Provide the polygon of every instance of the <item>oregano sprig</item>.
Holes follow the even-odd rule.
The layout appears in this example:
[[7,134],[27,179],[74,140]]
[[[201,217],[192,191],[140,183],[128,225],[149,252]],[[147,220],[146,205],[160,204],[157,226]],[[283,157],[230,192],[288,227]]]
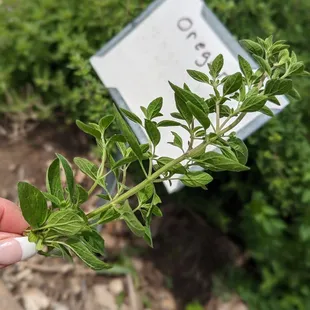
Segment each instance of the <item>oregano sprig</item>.
[[[75,183],[72,169],[66,158],[58,154],[47,170],[46,179],[46,193],[25,182],[19,182],[18,191],[22,212],[30,227],[25,233],[31,242],[36,242],[40,254],[49,256],[53,255],[71,258],[74,253],[91,268],[97,270],[110,267],[98,257],[104,255],[104,241],[94,228],[98,225],[116,220],[124,220],[130,230],[139,237],[143,237],[148,244],[152,247],[151,221],[153,216],[163,216],[160,207],[161,200],[157,193],[154,184],[166,181],[178,180],[186,186],[205,188],[213,180],[212,171],[233,171],[238,172],[247,170],[248,150],[243,141],[237,137],[233,130],[248,113],[259,112],[272,117],[273,113],[266,105],[268,101],[279,105],[277,95],[288,95],[294,98],[300,97],[293,85],[292,77],[296,75],[308,75],[302,62],[298,61],[294,52],[289,53],[289,46],[282,41],[273,42],[273,37],[264,40],[257,37],[257,41],[243,40],[242,44],[251,54],[259,66],[255,72],[246,59],[238,56],[240,71],[222,78],[221,74],[224,64],[224,58],[219,54],[209,66],[209,74],[189,69],[188,74],[196,81],[209,86],[212,90],[208,98],[204,98],[192,92],[188,85],[179,86],[169,82],[175,97],[176,111],[171,114],[171,119],[162,119],[163,98],[158,97],[146,107],[141,107],[145,119],[140,118],[132,112],[114,107],[113,115],[106,115],[96,123],[86,124],[77,120],[77,126],[86,133],[94,137],[102,154],[100,166],[82,158],[74,158],[74,164],[94,182],[88,190]],[[165,157],[156,155],[156,149],[161,140],[160,127],[171,127],[171,145],[181,150],[182,154],[176,158]],[[108,202],[85,216],[81,206],[98,186],[102,188],[105,194],[97,195]],[[142,182],[131,188],[126,187],[127,170],[134,162],[138,162],[145,177]],[[140,145],[126,118],[141,126],[148,138],[148,143]],[[117,180],[116,194],[108,191],[107,176],[112,172]],[[109,135],[107,130],[115,121],[120,130],[119,134]],[[181,136],[174,129],[179,127],[188,133],[188,141],[183,141]],[[113,157],[113,151],[116,147],[123,156],[118,160]],[[66,185],[62,184],[60,176],[62,168],[66,178]],[[215,125],[210,120],[210,114],[215,114]],[[218,151],[208,151],[208,146],[215,146]],[[130,200],[134,195],[137,199],[135,205]],[[148,170],[144,167],[148,162]]]

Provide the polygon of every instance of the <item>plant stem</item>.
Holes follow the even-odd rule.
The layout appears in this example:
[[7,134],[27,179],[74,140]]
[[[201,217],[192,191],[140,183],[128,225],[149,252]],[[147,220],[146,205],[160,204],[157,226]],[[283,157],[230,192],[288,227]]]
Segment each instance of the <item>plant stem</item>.
[[220,129],[220,108],[218,100],[216,103],[216,133],[218,133]]
[[127,167],[126,165],[123,171],[122,179],[120,187],[118,188],[118,192],[114,197],[114,199],[121,195],[125,186],[126,181],[126,177],[128,165]]
[[246,115],[246,113],[244,112],[240,114],[237,118],[237,119],[224,129],[220,132],[220,135],[222,135],[230,130],[236,126]]
[[168,163],[155,172],[154,173],[139,184],[129,190],[120,196],[115,199],[91,212],[87,215],[88,218],[92,218],[96,216],[102,212],[103,211],[108,209],[112,206],[116,204],[120,203],[139,192],[149,184],[154,182],[160,175],[168,170],[172,167],[181,162],[188,157],[190,157],[192,153],[199,151],[200,149],[205,147],[209,143],[204,142],[199,145],[191,150],[192,151],[185,152],[184,154]]
[[91,188],[90,188],[88,192],[88,196],[94,191],[98,184],[98,181],[95,181]]
[[[149,163],[148,176],[151,176],[153,168],[153,161],[155,153],[155,146],[153,146],[153,150],[152,155],[149,160]],[[149,140],[149,144],[152,145],[150,141]]]
[[231,118],[237,115],[238,115],[239,111],[238,108],[234,113],[226,118],[220,127],[220,129],[223,129],[224,127],[228,122]]
[[[103,173],[104,168],[106,159],[106,145],[104,140],[102,140],[103,144],[104,145],[102,154],[101,163],[98,170],[97,177],[98,178],[100,178],[102,173]],[[97,179],[89,190],[88,192],[88,196],[94,191],[98,184],[98,180]],[[106,173],[105,177],[107,175]]]
[[[188,151],[189,151],[193,148],[194,138],[194,132],[193,134],[194,128],[194,121],[192,121],[190,127],[190,140],[188,146]],[[184,153],[183,147],[182,150]]]
[[139,163],[142,170],[146,178],[148,177],[148,175],[143,165],[143,162],[139,160]]
[[150,176],[149,176],[143,181],[123,194],[119,196],[114,198],[113,200],[91,212],[87,216],[88,218],[92,218],[96,216],[102,212],[105,211],[114,205],[122,202],[136,194],[148,185],[154,182],[160,175],[168,170],[172,167],[186,159],[190,157],[198,151],[201,151],[201,149],[205,149],[207,145],[213,143],[217,138],[221,136],[228,131],[233,128],[245,117],[246,113],[241,113],[234,122],[225,128],[218,132],[217,132],[216,136],[206,142],[201,143],[196,147],[186,152],[182,155],[175,159],[171,161],[164,166],[159,169]]

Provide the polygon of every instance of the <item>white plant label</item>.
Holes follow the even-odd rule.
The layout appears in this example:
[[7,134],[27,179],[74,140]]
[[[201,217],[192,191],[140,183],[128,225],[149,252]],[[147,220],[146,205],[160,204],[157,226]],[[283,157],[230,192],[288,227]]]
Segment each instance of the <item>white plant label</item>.
[[[134,26],[133,30],[124,35],[104,53],[100,54],[100,52],[91,58],[91,63],[101,80],[107,88],[116,88],[131,111],[144,118],[139,106],[146,106],[157,97],[163,97],[164,103],[162,111],[165,119],[169,119],[170,113],[176,111],[173,92],[169,85],[168,80],[181,87],[185,81],[193,91],[208,99],[212,91],[211,87],[195,81],[188,76],[186,69],[192,69],[208,73],[208,65],[219,53],[223,54],[225,62],[221,75],[232,74],[240,70],[238,64],[237,57],[225,43],[214,25],[210,24],[202,13],[205,5],[203,0],[166,0],[154,9],[152,13],[141,22]],[[160,156],[176,157],[180,155],[179,149],[168,144],[173,138],[169,128],[161,128],[162,139],[155,152]],[[243,128],[251,126],[262,115],[259,113],[249,113],[234,130],[239,133]],[[268,102],[269,107],[276,113],[289,103],[284,97],[280,98],[281,107]],[[187,142],[187,136],[186,131],[176,127],[172,128]],[[175,183],[170,186],[166,184],[168,191],[172,192],[180,185]],[[242,138],[253,132],[253,127],[248,133],[242,134]],[[236,103],[231,102],[231,107]],[[211,121],[216,120],[211,116]]]

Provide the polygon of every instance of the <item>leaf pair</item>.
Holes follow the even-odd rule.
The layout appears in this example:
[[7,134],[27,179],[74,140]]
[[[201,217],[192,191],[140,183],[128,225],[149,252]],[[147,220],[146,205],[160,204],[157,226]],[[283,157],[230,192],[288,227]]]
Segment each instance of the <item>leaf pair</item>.
[[111,268],[111,266],[98,258],[97,258],[93,252],[93,244],[90,243],[77,238],[72,238],[67,240],[65,241],[67,242],[60,242],[58,243],[62,245],[73,252],[88,266],[94,270],[101,270]]
[[232,157],[233,156],[227,156],[227,152],[225,155],[212,151],[201,156],[197,162],[199,165],[208,170],[213,171],[232,171],[237,172],[249,170],[249,168],[239,162],[236,156]]
[[189,124],[193,121],[194,116],[202,126],[207,130],[211,124],[208,116],[209,110],[203,99],[193,93],[189,90],[181,88],[169,82],[171,87],[174,91],[175,95],[176,106],[179,112],[181,117]]
[[143,237],[152,248],[153,245],[151,234],[150,229],[151,228],[143,226],[134,213],[129,204],[128,201],[125,201],[120,210],[122,219],[125,221],[128,227],[135,235],[139,237]]
[[46,176],[46,185],[48,193],[52,195],[61,201],[62,203],[65,199],[64,191],[62,187],[60,173],[60,163],[62,166],[66,177],[67,189],[68,194],[71,202],[74,203],[75,187],[74,177],[73,172],[66,158],[59,154],[56,154],[57,157],[48,168]]

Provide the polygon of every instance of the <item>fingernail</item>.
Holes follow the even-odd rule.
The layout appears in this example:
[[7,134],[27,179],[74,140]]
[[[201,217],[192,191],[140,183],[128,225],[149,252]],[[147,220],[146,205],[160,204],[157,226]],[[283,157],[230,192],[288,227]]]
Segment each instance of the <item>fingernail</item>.
[[13,264],[22,260],[25,260],[35,255],[36,253],[36,247],[35,243],[33,243],[29,242],[27,237],[16,237],[18,238],[11,239],[7,241],[0,243],[0,265],[8,265]]

